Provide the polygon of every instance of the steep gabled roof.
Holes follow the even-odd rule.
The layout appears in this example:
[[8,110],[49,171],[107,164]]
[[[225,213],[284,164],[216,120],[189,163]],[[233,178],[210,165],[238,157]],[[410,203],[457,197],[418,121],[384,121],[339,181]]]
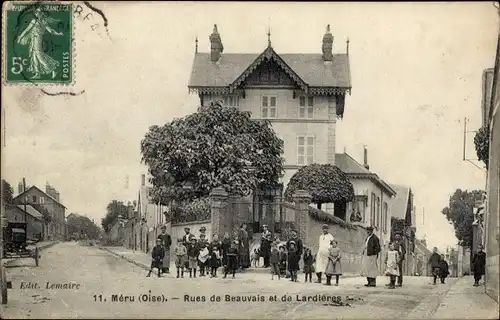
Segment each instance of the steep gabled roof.
[[[37,219],[42,221],[43,219],[43,215],[37,210],[32,206],[30,205],[26,205],[26,210],[25,210],[28,214]],[[24,205],[19,205],[16,207],[18,207],[23,210],[24,210]]]
[[298,54],[277,54],[270,46],[260,54],[256,53],[224,53],[217,62],[210,61],[210,53],[196,53],[194,59],[193,66],[188,86],[190,88],[215,87],[227,87],[237,85],[241,83],[237,79],[243,79],[261,63],[263,59],[270,58],[275,59],[286,72],[296,81],[305,83],[308,87],[330,87],[350,89],[351,87],[348,54],[334,54],[333,59],[330,63],[325,63],[321,54],[310,54],[306,53]]
[[65,209],[67,209],[64,205],[57,200],[52,197],[45,192],[43,191],[39,188],[35,186],[32,186],[20,194],[13,198],[13,200],[19,199],[27,193],[33,189],[35,189],[39,191],[45,195],[48,198],[52,200],[56,203],[61,206]]
[[376,174],[372,172],[367,169],[353,158],[346,153],[340,153],[335,155],[335,165],[345,173],[348,177],[361,179],[365,178],[371,180],[380,187],[387,192],[390,196],[395,196],[397,192],[388,184],[383,180]]
[[394,190],[396,190],[397,194],[396,196],[389,200],[389,211],[391,216],[398,219],[406,219],[407,212],[407,208],[410,195],[410,187],[402,185],[391,185]]

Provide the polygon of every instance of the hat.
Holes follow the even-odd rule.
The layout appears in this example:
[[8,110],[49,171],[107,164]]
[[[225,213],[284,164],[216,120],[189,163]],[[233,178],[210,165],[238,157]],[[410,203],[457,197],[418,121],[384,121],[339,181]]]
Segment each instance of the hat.
[[162,226],[161,227],[162,230],[166,230],[167,227],[164,225]]
[[329,225],[327,224],[323,224],[322,227],[322,229],[328,229],[329,227]]
[[[401,231],[397,231],[396,230],[395,235],[402,235],[402,232]],[[372,227],[372,229],[373,229],[373,228]]]
[[185,227],[184,230],[190,230],[190,228],[189,227]]
[[372,231],[375,229],[371,226],[369,226],[365,229],[368,230]]
[[203,237],[207,236],[206,235],[202,233],[201,235],[200,233],[200,238]]
[[157,242],[161,242],[163,240],[161,238],[157,238],[156,241]]
[[297,243],[295,241],[291,241],[288,243],[293,244],[295,245]]
[[265,228],[263,227],[267,228],[268,226],[269,225],[265,224],[261,227]]
[[200,231],[206,231],[206,227],[202,226],[199,230]]

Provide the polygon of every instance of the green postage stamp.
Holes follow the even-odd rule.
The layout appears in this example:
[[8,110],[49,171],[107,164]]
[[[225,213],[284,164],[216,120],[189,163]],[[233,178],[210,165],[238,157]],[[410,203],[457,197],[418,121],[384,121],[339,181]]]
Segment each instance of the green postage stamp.
[[4,26],[3,43],[3,79],[6,84],[57,85],[68,85],[74,82],[74,68],[72,4],[56,2],[40,2],[35,3],[27,2],[8,2],[3,5]]

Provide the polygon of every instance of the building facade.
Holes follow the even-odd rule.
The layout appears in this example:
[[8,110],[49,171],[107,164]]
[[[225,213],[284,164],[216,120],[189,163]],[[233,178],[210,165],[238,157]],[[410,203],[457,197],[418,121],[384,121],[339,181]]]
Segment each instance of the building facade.
[[27,205],[25,210],[25,206],[17,205],[6,205],[5,210],[6,217],[8,222],[22,222],[26,223],[26,235],[28,239],[43,239],[43,219],[42,215],[31,206]]
[[278,54],[273,50],[270,39],[267,47],[261,54],[233,53],[223,53],[224,48],[216,26],[210,37],[211,53],[195,53],[193,67],[188,87],[190,91],[199,94],[201,105],[207,105],[210,101],[221,100],[228,106],[236,107],[241,110],[251,112],[253,119],[264,119],[270,121],[276,133],[284,142],[285,173],[282,182],[285,187],[291,177],[301,166],[314,163],[325,164],[335,164],[335,131],[337,118],[343,117],[346,94],[350,93],[351,86],[348,54],[333,54],[333,37],[328,27],[323,39],[323,54]]
[[485,233],[484,233],[486,252],[487,256],[485,282],[487,294],[498,302],[499,298],[499,234],[500,224],[499,220],[500,210],[500,88],[499,84],[500,78],[499,74],[500,64],[500,35],[499,33],[492,86],[492,92],[488,110],[484,111],[488,113],[489,135],[489,155],[487,179],[487,197],[485,217]]
[[48,239],[61,240],[66,239],[66,220],[65,216],[66,208],[60,201],[59,193],[51,186],[47,184],[45,192],[35,186],[31,186],[26,190],[21,189],[18,195],[13,200],[15,204],[22,205],[30,205],[36,208],[41,208],[47,210],[51,217],[51,220],[47,227],[47,231],[46,235]]

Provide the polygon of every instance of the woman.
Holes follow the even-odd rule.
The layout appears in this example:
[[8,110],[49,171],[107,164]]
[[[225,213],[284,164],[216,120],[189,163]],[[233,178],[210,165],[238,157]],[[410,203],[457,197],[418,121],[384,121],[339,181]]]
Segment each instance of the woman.
[[32,78],[35,79],[39,79],[41,75],[52,74],[52,78],[55,78],[55,70],[59,67],[60,63],[56,60],[45,53],[43,49],[43,42],[44,34],[47,32],[54,35],[63,36],[63,32],[57,32],[48,25],[58,21],[50,17],[38,7],[34,12],[34,17],[28,26],[19,36],[16,41],[22,45],[28,45],[29,51],[28,50],[30,64],[27,70],[34,74]]
[[239,252],[240,252],[241,268],[244,269],[250,267],[250,254],[249,237],[246,224],[241,224],[240,229],[238,233],[238,238],[240,242],[239,245],[240,245]]

